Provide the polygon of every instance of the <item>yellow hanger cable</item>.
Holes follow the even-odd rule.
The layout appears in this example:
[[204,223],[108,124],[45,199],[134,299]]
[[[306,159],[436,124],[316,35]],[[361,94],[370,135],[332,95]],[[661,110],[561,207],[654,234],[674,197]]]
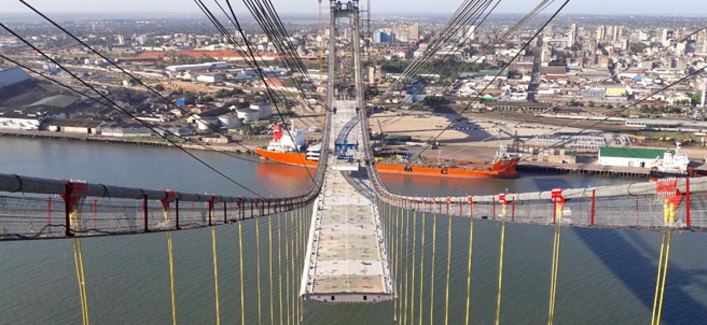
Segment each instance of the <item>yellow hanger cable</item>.
[[452,221],[453,219],[451,215],[448,218],[448,239],[447,243],[448,247],[447,254],[447,275],[446,279],[445,300],[445,325],[449,323],[449,305],[450,299],[449,301],[450,283],[451,264],[452,244]]
[[496,325],[500,324],[501,301],[502,285],[503,263],[504,250],[505,232],[505,221],[502,221],[502,225],[500,245],[499,262],[498,290],[497,304],[496,319]]
[[430,289],[430,324],[434,324],[434,288],[435,280],[434,276],[435,272],[436,245],[437,220],[437,215],[435,212],[433,215],[432,251],[431,270],[430,282],[431,280]]
[[244,325],[246,324],[245,319],[245,310],[244,287],[244,275],[243,250],[243,246],[242,225],[243,221],[242,219],[238,221],[239,252],[239,263],[240,285],[240,292],[241,314],[241,324]]
[[174,267],[173,244],[172,233],[170,230],[167,234],[168,244],[169,268],[171,297],[172,317],[173,325],[176,325],[177,321],[176,320],[176,301],[175,282]]
[[470,307],[471,285],[472,258],[473,244],[473,236],[474,222],[473,217],[470,217],[470,221],[469,244],[468,260],[467,281],[467,294],[466,309],[466,313],[465,324],[470,324]]
[[274,300],[273,289],[274,291],[273,284],[273,256],[272,223],[272,215],[268,215],[268,232],[269,264],[269,292],[270,304],[269,302],[270,308],[270,319],[271,325],[274,324]]
[[220,324],[220,304],[219,293],[218,270],[217,246],[216,235],[216,231],[215,227],[211,227],[212,243],[213,265],[214,279],[215,301],[216,323],[217,325]]
[[424,267],[425,245],[425,235],[426,221],[425,223],[427,213],[423,213],[421,223],[421,246],[420,269],[420,277],[419,275],[420,280],[419,301],[419,325],[422,325],[423,321],[422,316],[423,318],[423,309],[424,287]]
[[78,284],[79,286],[80,295],[82,311],[82,321],[84,325],[90,324],[90,321],[88,311],[86,285],[82,252],[81,242],[81,238],[73,238],[73,245]]

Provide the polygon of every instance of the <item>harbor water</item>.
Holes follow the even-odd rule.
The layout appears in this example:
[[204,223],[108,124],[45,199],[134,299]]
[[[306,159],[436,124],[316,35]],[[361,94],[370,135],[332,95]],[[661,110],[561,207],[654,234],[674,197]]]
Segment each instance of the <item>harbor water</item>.
[[[312,186],[305,169],[261,162],[254,156],[231,156],[208,152],[194,152],[198,157],[238,182],[230,182],[180,151],[168,148],[22,139],[0,138],[0,173],[60,179],[79,179],[94,183],[198,193],[252,196],[244,187],[266,197],[300,194]],[[625,230],[563,228],[559,262],[555,322],[559,324],[645,324],[650,322],[662,233],[658,232]],[[172,322],[166,233],[82,239],[89,314],[93,324],[166,324]],[[0,242],[0,324],[81,324],[81,306],[71,239]],[[506,224],[501,322],[505,324],[538,324],[547,323],[554,227],[547,226]],[[665,324],[707,324],[707,265],[703,252],[707,239],[706,234],[680,231],[673,235],[662,316]],[[215,324],[211,229],[204,229],[173,232],[177,321],[183,324]],[[566,175],[523,174],[517,179],[489,180],[462,180],[407,176],[385,176],[384,180],[391,191],[411,195],[477,195],[603,185],[631,182],[636,179]],[[501,223],[476,219],[474,226],[470,322],[481,324],[493,323],[496,315]],[[433,214],[425,218],[425,257],[420,256],[420,235],[414,264],[424,264],[423,323],[430,324],[430,310],[434,310],[433,322],[442,323],[445,317],[446,245],[447,217],[437,215],[437,231],[434,297],[430,289]],[[241,322],[237,225],[217,226],[221,322],[231,323]],[[304,306],[304,324],[393,324],[394,302],[369,305],[328,305],[306,302]],[[462,324],[466,314],[469,218],[453,218],[449,316],[450,324]],[[254,220],[243,222],[244,243],[249,243],[244,252],[245,267],[247,324],[257,324]],[[263,292],[263,323],[270,324],[269,265],[266,258],[261,265]],[[419,322],[420,302],[418,298],[408,306],[407,317]],[[279,306],[274,306],[274,322],[279,324]],[[268,227],[268,219],[260,219],[261,232]],[[267,251],[267,239],[261,239],[261,250]],[[288,290],[299,290],[299,284],[291,283]],[[410,260],[409,243],[404,244]],[[419,223],[423,215],[413,214]],[[284,220],[274,216],[272,223]],[[397,281],[405,282],[402,272]],[[415,285],[420,285],[419,273]]]

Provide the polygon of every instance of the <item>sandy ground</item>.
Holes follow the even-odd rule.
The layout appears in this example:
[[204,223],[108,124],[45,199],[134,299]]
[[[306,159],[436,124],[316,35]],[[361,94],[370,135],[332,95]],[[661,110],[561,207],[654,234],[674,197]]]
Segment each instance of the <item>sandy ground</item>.
[[[462,121],[454,121],[456,114],[436,114],[396,113],[385,112],[372,115],[370,124],[374,134],[378,134],[382,131],[389,136],[398,135],[409,135],[415,140],[422,142],[434,141],[440,144],[439,149],[426,149],[425,156],[432,157],[438,155],[442,157],[456,159],[485,159],[493,156],[499,146],[499,140],[507,146],[511,145],[513,141],[512,137],[499,131],[499,126],[509,133],[521,135],[540,135],[551,134],[557,131],[568,132],[576,132],[581,130],[577,128],[563,128],[530,123],[504,122],[480,117]],[[501,126],[495,123],[506,123]]]
[[[438,157],[457,159],[485,159],[492,158],[498,148],[500,139],[506,146],[511,146],[513,140],[511,136],[499,131],[499,126],[509,133],[524,136],[550,135],[559,132],[578,132],[584,130],[570,125],[563,127],[532,123],[512,121],[503,121],[480,115],[472,115],[468,120],[460,121],[453,121],[457,116],[453,114],[402,112],[395,113],[389,112],[384,112],[371,115],[370,125],[374,134],[379,134],[381,130],[389,136],[398,135],[410,135],[413,139],[424,143],[433,140],[440,144],[439,149],[426,149],[424,155],[432,158]],[[682,148],[692,160],[704,161],[707,156],[707,149],[694,148]],[[615,146],[614,137],[630,136],[626,134],[621,134],[606,132],[602,133],[610,146]],[[602,132],[597,130],[586,130],[583,132]],[[527,145],[534,145],[530,140]]]

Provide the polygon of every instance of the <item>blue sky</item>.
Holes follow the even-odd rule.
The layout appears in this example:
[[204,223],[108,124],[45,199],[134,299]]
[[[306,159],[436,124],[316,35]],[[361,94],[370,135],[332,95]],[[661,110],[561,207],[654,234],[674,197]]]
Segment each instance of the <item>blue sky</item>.
[[[707,0],[639,0],[635,1],[623,0],[572,0],[565,9],[564,13],[603,14],[634,14],[638,15],[655,14],[703,16],[707,17]],[[26,0],[32,5],[45,12],[60,12],[69,13],[92,12],[197,12],[197,8],[192,0],[125,0],[117,1],[95,0]],[[451,13],[461,4],[463,0],[372,0],[373,14],[380,13]],[[317,0],[271,0],[280,14],[291,13],[310,13],[317,14]],[[496,12],[509,13],[528,12],[540,0],[503,0]],[[3,12],[9,13],[26,12],[26,8],[17,0],[3,0]],[[232,0],[232,4],[240,11],[244,8],[240,0]],[[213,0],[204,0],[207,5],[213,5]],[[329,0],[323,0],[323,5],[327,4]],[[226,0],[220,0],[224,5]],[[555,7],[561,2],[557,1]]]

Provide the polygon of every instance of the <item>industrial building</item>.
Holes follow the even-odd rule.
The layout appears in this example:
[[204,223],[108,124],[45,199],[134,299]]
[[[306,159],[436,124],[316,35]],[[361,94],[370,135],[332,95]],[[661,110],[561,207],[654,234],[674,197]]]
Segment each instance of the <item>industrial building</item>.
[[91,134],[95,135],[100,134],[101,131],[100,126],[105,122],[98,120],[84,120],[62,119],[55,119],[47,123],[47,129],[51,132],[73,133],[76,134]]
[[666,151],[658,149],[628,148],[607,147],[599,148],[599,162],[601,166],[637,167],[638,168],[650,168],[654,162],[658,158],[662,159]]
[[41,123],[42,119],[35,116],[31,116],[23,114],[13,113],[9,113],[0,112],[0,129],[23,130],[39,130]]
[[230,67],[228,63],[224,62],[210,62],[206,63],[199,64],[179,65],[169,66],[165,68],[169,72],[173,73],[178,72],[182,72],[192,70],[207,70],[222,69],[226,69]]
[[105,126],[101,128],[101,135],[105,136],[114,137],[149,137],[153,135],[153,133],[151,129],[139,123],[119,123]]
[[22,69],[18,67],[8,69],[0,70],[0,98],[6,91],[10,91],[17,87],[25,84],[31,82],[32,78],[29,74]]

